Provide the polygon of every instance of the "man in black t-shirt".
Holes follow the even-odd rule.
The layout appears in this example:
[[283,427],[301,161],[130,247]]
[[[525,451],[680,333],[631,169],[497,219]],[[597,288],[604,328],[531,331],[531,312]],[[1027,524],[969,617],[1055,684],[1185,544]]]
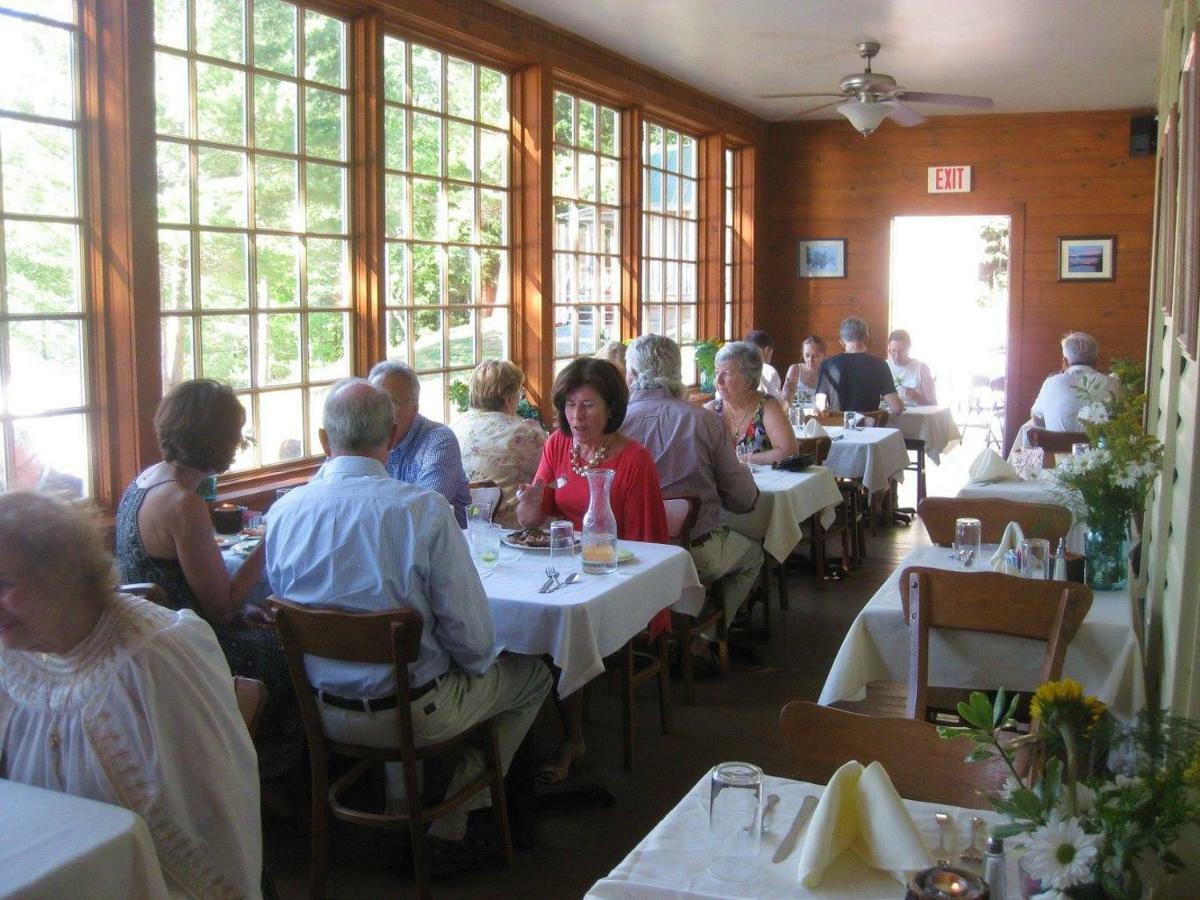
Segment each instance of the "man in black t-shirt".
[[851,316],[842,321],[839,330],[839,339],[845,352],[824,359],[820,367],[816,391],[819,405],[821,394],[825,397],[824,409],[866,413],[880,409],[882,402],[892,415],[898,414],[904,409],[886,361],[866,353],[869,337],[869,327],[863,319]]

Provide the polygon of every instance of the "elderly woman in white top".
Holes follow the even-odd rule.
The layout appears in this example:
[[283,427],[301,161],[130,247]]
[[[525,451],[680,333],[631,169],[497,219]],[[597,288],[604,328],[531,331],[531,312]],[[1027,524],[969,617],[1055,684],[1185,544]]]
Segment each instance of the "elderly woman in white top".
[[149,828],[170,894],[193,897],[260,897],[262,852],[256,754],[237,707],[229,668],[211,627],[190,610],[172,610],[115,590],[112,561],[88,512],[45,494],[13,491],[0,497],[0,777],[122,806],[141,815]]
[[751,462],[767,464],[776,462],[795,454],[797,449],[796,438],[780,401],[765,394],[760,388],[762,373],[762,354],[757,346],[744,342],[729,342],[719,350],[715,358],[717,397],[705,405],[723,419],[728,436],[735,446],[750,452]]
[[502,490],[502,501],[493,519],[506,528],[520,528],[516,515],[516,488],[518,484],[531,482],[540,460],[547,435],[537,423],[516,415],[524,378],[522,370],[513,363],[502,360],[484,360],[472,373],[469,384],[469,411],[451,426],[461,448],[463,468],[469,481],[493,480]]

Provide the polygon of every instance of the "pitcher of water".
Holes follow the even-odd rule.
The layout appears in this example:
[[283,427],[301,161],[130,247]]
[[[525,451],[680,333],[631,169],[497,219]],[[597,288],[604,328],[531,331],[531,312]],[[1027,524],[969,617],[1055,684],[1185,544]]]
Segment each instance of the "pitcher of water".
[[588,481],[590,493],[589,506],[582,520],[582,571],[586,574],[609,574],[617,571],[617,526],[610,502],[610,491],[615,472],[610,469],[590,468],[583,472]]

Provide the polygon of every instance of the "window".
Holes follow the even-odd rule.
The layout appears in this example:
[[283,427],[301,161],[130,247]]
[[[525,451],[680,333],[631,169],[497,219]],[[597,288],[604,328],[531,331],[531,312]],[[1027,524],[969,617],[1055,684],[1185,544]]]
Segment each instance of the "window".
[[315,437],[328,384],[351,372],[350,275],[349,270],[347,41],[343,21],[278,0],[156,0],[156,116],[163,389],[192,377],[212,377],[232,385],[242,399],[256,444],[240,454],[234,468],[250,468],[321,453]]
[[72,496],[91,495],[92,474],[89,419],[93,410],[89,357],[89,302],[85,278],[83,212],[85,207],[80,103],[78,6],[71,0],[19,4],[37,14],[0,9],[0,489],[53,489]]
[[643,288],[642,333],[662,334],[679,342],[683,357],[684,382],[695,383],[694,350],[698,309],[698,214],[697,143],[695,138],[663,126],[647,122],[643,126],[644,195],[643,204]]
[[555,223],[554,236],[554,354],[556,372],[577,356],[592,354],[607,341],[620,339],[620,117],[616,109],[568,93],[554,92],[554,149],[553,196]]
[[735,156],[733,150],[726,149],[724,155],[725,164],[723,218],[724,257],[723,272],[723,307],[722,324],[724,341],[735,340],[733,314],[735,300],[734,261],[734,254],[736,230],[734,224],[734,168]]
[[388,357],[402,359],[417,369],[422,385],[422,413],[445,422],[452,413],[448,388],[456,381],[466,382],[473,367],[484,358],[508,358],[510,340],[508,193],[510,156],[508,78],[503,72],[390,36],[384,38],[385,270]]

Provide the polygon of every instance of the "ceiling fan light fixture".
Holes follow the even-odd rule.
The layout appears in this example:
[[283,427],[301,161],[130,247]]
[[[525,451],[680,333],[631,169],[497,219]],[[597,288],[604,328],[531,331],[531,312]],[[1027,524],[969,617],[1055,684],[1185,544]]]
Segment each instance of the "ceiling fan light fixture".
[[882,103],[856,100],[842,103],[837,106],[837,111],[849,120],[854,127],[865,137],[873,133],[890,113],[890,108]]

